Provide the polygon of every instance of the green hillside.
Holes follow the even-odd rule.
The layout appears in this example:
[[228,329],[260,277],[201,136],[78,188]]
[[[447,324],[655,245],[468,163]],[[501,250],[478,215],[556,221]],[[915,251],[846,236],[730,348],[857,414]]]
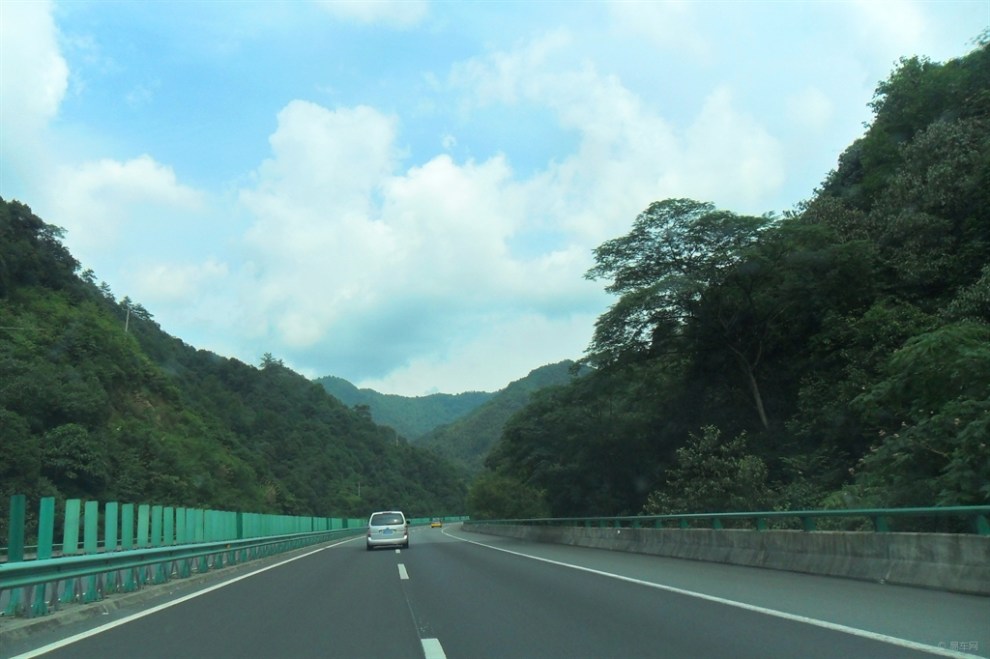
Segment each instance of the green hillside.
[[555,364],[543,366],[532,371],[524,378],[511,383],[504,389],[498,392],[489,400],[461,418],[447,425],[438,427],[421,438],[416,445],[430,449],[447,458],[473,476],[482,470],[485,458],[491,448],[498,440],[507,421],[528,403],[532,394],[539,390],[569,383],[574,377],[571,370],[576,366],[573,361],[568,360]]
[[25,204],[0,200],[0,433],[3,449],[0,459],[0,495],[72,497],[304,515],[362,516],[372,509],[400,507],[413,516],[462,512],[464,488],[453,467],[332,398],[323,388],[288,369],[268,354],[257,367],[196,349],[163,332],[147,310],[126,298],[117,300],[106,284],[97,285],[92,271],[78,273],[79,265],[61,242],[61,231],[36,217]]
[[491,398],[493,394],[486,392],[468,392],[457,394],[434,394],[418,397],[408,397],[382,393],[369,389],[359,389],[346,380],[332,375],[314,380],[328,392],[349,407],[366,409],[375,423],[391,427],[402,436],[414,441],[438,426],[449,423],[463,416]]
[[561,516],[740,510],[985,504],[990,502],[990,104],[990,48],[986,32],[979,47],[968,56],[942,64],[919,58],[904,59],[876,89],[871,126],[845,152],[809,200],[782,216],[750,217],[687,198],[656,201],[635,218],[628,233],[598,246],[589,275],[617,297],[613,306],[599,318],[586,361],[597,369],[567,386],[540,391],[506,426],[469,498],[474,514],[520,514],[511,502],[527,499],[531,509]]

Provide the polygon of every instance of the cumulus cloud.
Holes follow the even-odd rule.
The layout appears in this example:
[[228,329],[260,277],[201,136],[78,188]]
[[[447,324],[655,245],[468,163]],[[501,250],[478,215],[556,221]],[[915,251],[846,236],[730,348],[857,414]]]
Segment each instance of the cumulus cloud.
[[3,81],[0,91],[0,105],[3,109],[4,134],[10,138],[14,128],[36,128],[55,116],[68,86],[68,66],[58,47],[58,34],[51,12],[51,2],[3,2],[0,26],[0,77]]
[[36,183],[40,173],[51,168],[46,148],[48,123],[56,117],[68,87],[69,68],[58,47],[58,31],[52,16],[51,2],[0,2],[0,127],[0,193],[10,197],[9,184],[26,188]]
[[580,137],[577,150],[551,163],[532,183],[533,198],[538,187],[555,207],[543,209],[586,244],[595,244],[627,229],[632,219],[652,201],[662,198],[692,196],[736,210],[757,211],[756,204],[781,187],[784,181],[783,155],[777,141],[757,119],[738,111],[729,88],[713,89],[695,120],[685,129],[678,129],[613,76],[602,74],[589,64],[569,62],[559,54],[569,41],[565,34],[555,33],[535,40],[511,53],[496,53],[455,66],[449,83],[464,90],[478,104],[528,102],[554,111],[561,126],[576,132]]
[[50,201],[54,215],[70,233],[73,247],[84,262],[93,251],[112,248],[122,236],[139,231],[146,240],[163,239],[173,232],[169,216],[176,211],[194,211],[202,208],[202,193],[179,183],[173,170],[145,155],[126,161],[107,159],[60,167],[54,177],[53,186],[59,192]]
[[[332,110],[310,103],[295,100],[279,113],[277,130],[271,137],[272,157],[264,162],[255,173],[256,185],[241,191],[240,202],[256,218],[245,239],[260,269],[259,303],[271,309],[280,319],[276,324],[284,338],[294,346],[305,346],[320,338],[320,331],[338,318],[344,304],[362,304],[373,291],[373,286],[392,250],[391,238],[383,225],[374,219],[374,199],[383,180],[390,173],[394,160],[395,120],[365,106]],[[294,310],[304,308],[304,315]]]
[[[271,320],[269,331],[300,362],[361,360],[367,372],[394,367],[396,360],[420,364],[406,373],[425,375],[426,363],[447,359],[442,355],[425,356],[441,333],[448,332],[454,352],[477,350],[473,337],[481,326],[517,344],[529,339],[508,333],[526,330],[513,319],[555,301],[587,297],[592,289],[580,276],[588,265],[586,252],[568,245],[524,258],[514,258],[508,243],[525,227],[532,196],[543,194],[517,182],[506,160],[499,155],[483,162],[458,163],[446,154],[399,172],[395,157],[396,126],[393,119],[367,107],[329,109],[295,100],[279,113],[278,127],[270,139],[273,155],[257,169],[253,186],[241,191],[240,201],[256,219],[245,237],[258,271],[255,302]],[[517,351],[512,363],[527,359],[530,353]],[[584,348],[584,336],[580,345],[569,345],[570,356]],[[492,311],[502,313],[509,321],[491,318]]]
[[[576,148],[524,180],[513,171],[508,155],[498,154],[483,161],[458,162],[447,153],[401,170],[397,120],[370,107],[332,108],[294,100],[278,114],[278,127],[269,140],[273,155],[255,171],[253,186],[241,190],[240,201],[255,219],[246,237],[257,271],[256,302],[274,340],[288,348],[288,361],[341,363],[347,361],[388,390],[420,390],[453,379],[455,367],[504,347],[506,371],[535,365],[526,346],[558,345],[562,358],[580,356],[587,344],[591,318],[608,304],[599,286],[581,277],[592,264],[591,247],[627,231],[633,218],[652,201],[669,196],[692,196],[734,208],[755,203],[782,184],[781,148],[757,120],[737,110],[729,88],[714,89],[692,126],[678,132],[616,79],[582,63],[568,62],[563,52],[571,37],[560,31],[527,43],[515,51],[497,52],[456,65],[446,84],[464,98],[463,111],[521,103],[549,109],[561,125],[579,135]],[[545,238],[540,248],[530,252],[513,250],[519,239]],[[437,333],[448,333],[451,341],[439,352]]]
[[669,176],[678,178],[677,188],[690,193],[685,195],[703,199],[730,200],[726,206],[734,210],[746,209],[749,213],[770,210],[755,208],[758,203],[769,196],[783,184],[784,174],[782,147],[760,124],[756,119],[739,112],[734,106],[731,92],[724,87],[714,91],[706,101],[701,112],[687,133],[687,143],[685,149],[687,166],[683,172],[670,172]]

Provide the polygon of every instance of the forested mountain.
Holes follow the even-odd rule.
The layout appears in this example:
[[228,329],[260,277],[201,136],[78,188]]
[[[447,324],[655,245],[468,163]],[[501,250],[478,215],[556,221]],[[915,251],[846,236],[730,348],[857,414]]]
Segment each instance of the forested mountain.
[[484,460],[493,445],[497,442],[508,419],[528,403],[532,394],[539,390],[568,383],[575,377],[572,371],[577,367],[573,361],[568,360],[560,363],[543,366],[531,371],[526,377],[511,383],[504,389],[498,392],[489,400],[461,418],[447,425],[438,427],[421,438],[416,445],[430,449],[447,458],[473,476],[482,470]]
[[574,515],[817,507],[920,506],[990,503],[990,51],[985,33],[979,48],[966,57],[941,64],[918,58],[904,59],[877,89],[872,105],[875,118],[808,201],[782,216],[747,217],[694,200],[670,199],[653,203],[635,219],[630,232],[598,247],[588,278],[603,281],[617,301],[599,320],[585,360],[597,370],[571,384],[542,392],[508,423],[470,497],[473,514],[509,515],[528,512]]
[[389,428],[380,426],[329,396],[323,388],[288,369],[268,354],[259,368],[196,349],[163,332],[147,311],[126,298],[117,301],[106,284],[97,285],[90,270],[77,275],[79,265],[62,244],[60,230],[42,221],[20,202],[0,201],[0,495],[74,497],[304,515],[364,516],[371,509],[400,507],[413,516],[462,512],[465,488],[451,464],[409,444]]
[[375,423],[391,427],[402,436],[414,441],[435,428],[461,418],[491,398],[494,394],[487,392],[468,392],[457,394],[438,393],[419,397],[409,397],[382,393],[369,389],[359,389],[344,379],[332,375],[314,380],[328,392],[342,402],[364,414],[368,414]]

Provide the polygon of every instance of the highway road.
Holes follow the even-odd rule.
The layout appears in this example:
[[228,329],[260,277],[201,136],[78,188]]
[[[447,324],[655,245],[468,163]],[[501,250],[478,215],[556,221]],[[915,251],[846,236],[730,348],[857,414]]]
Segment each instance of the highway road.
[[420,659],[671,657],[700,658],[903,658],[945,656],[988,656],[990,652],[990,598],[780,572],[528,542],[465,532],[457,525],[442,529],[414,528],[409,550],[381,549],[368,553],[360,537],[311,549],[193,591],[178,589],[182,597],[147,601],[141,607],[118,610],[86,626],[62,625],[4,645],[0,656],[121,659],[382,657]]

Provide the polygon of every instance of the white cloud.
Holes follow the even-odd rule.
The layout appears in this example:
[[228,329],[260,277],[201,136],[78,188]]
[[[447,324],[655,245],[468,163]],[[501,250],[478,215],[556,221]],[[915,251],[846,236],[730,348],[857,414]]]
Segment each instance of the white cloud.
[[57,115],[68,86],[69,68],[58,47],[58,32],[52,16],[52,5],[48,2],[13,2],[1,1],[0,6],[0,194],[7,198],[19,198],[23,201],[34,201],[25,198],[42,174],[52,168],[48,152],[48,125]]
[[256,302],[277,320],[273,325],[293,348],[314,344],[349,305],[363,305],[373,292],[375,282],[387,268],[392,242],[384,226],[373,218],[375,196],[383,179],[389,174],[394,160],[394,120],[368,107],[344,108],[333,111],[311,103],[293,101],[278,114],[278,127],[270,139],[273,155],[256,170],[256,186],[241,191],[240,202],[257,219],[245,237],[259,267],[259,294]]
[[316,4],[328,13],[341,20],[352,21],[362,24],[379,24],[399,28],[410,28],[420,23],[428,15],[429,5],[425,0],[317,0]]
[[[60,167],[51,183],[54,190],[59,191],[49,201],[53,215],[70,234],[73,247],[84,262],[94,252],[112,249],[124,234],[141,234],[147,240],[170,233],[168,215],[176,210],[197,211],[203,206],[202,194],[179,183],[172,169],[157,162],[146,154],[124,162],[107,159]],[[144,248],[149,251],[154,247],[149,245]]]
[[497,391],[542,365],[580,357],[591,338],[590,331],[594,318],[590,315],[577,315],[554,319],[536,314],[523,314],[510,317],[486,317],[477,327],[474,336],[454,338],[443,352],[430,352],[412,358],[404,365],[393,370],[385,378],[364,380],[354,384],[361,387],[413,396],[419,396],[439,391]]
[[[340,109],[332,111],[310,102],[292,101],[278,114],[278,128],[270,138],[273,157],[263,163],[256,173],[257,187],[242,193],[242,201],[261,215],[284,215],[280,219],[286,222],[293,222],[292,208],[274,208],[280,204],[301,205],[319,210],[329,221],[335,218],[367,215],[370,199],[381,180],[391,172],[396,158],[394,143],[397,126],[396,121],[367,106]],[[266,244],[287,234],[276,226],[266,227],[275,231],[262,236]]]
[[[256,219],[246,236],[257,269],[252,304],[271,321],[269,331],[299,360],[312,364],[318,353],[338,361],[346,351],[355,359],[367,353],[368,363],[401,344],[401,360],[416,364],[419,377],[430,363],[445,371],[445,358],[430,347],[445,332],[458,350],[473,351],[474,341],[453,338],[463,333],[473,336],[494,312],[510,319],[546,307],[563,324],[568,301],[597,296],[597,288],[580,277],[589,265],[587,250],[566,245],[523,259],[514,258],[508,245],[518,232],[527,230],[527,219],[534,199],[542,200],[545,190],[518,184],[504,157],[459,164],[445,154],[402,172],[386,174],[394,165],[395,125],[390,118],[367,107],[328,109],[294,100],[279,115],[279,126],[270,139],[273,155],[258,168],[253,187],[241,191],[240,200]],[[584,348],[585,336],[579,345],[567,345],[571,357]],[[444,384],[438,375],[431,385]]]
[[132,295],[139,299],[153,301],[159,304],[166,304],[178,302],[185,303],[199,295],[208,287],[213,287],[229,277],[229,266],[212,258],[204,262],[196,264],[168,263],[157,263],[144,265],[136,274],[134,281],[135,291]]
[[678,187],[696,198],[719,201],[722,206],[736,211],[761,212],[774,209],[759,209],[757,205],[782,186],[785,177],[782,147],[754,118],[741,113],[734,107],[732,95],[726,88],[717,89],[707,100],[701,112],[687,134],[685,170],[670,173],[678,182]]
[[911,55],[921,43],[926,30],[925,4],[908,0],[855,0],[848,5],[851,11],[852,29],[856,30],[864,43],[890,53],[892,57]]
[[530,200],[546,215],[585,245],[594,245],[628,229],[632,219],[652,201],[668,197],[694,197],[744,212],[766,212],[758,205],[781,188],[785,180],[782,150],[777,141],[758,120],[739,111],[729,88],[714,88],[696,118],[686,129],[679,130],[615,77],[599,73],[589,64],[569,62],[562,52],[571,40],[556,32],[508,53],[496,53],[456,66],[449,82],[456,88],[463,88],[480,105],[495,103],[527,103],[553,111],[564,129],[575,131],[580,137],[577,150],[549,163],[545,171],[528,183]]
[[50,2],[34,2],[3,2],[0,6],[0,78],[4,82],[0,87],[0,102],[5,136],[10,137],[14,129],[37,128],[56,116],[58,109],[67,89],[69,68],[58,47],[58,33],[52,15]]

